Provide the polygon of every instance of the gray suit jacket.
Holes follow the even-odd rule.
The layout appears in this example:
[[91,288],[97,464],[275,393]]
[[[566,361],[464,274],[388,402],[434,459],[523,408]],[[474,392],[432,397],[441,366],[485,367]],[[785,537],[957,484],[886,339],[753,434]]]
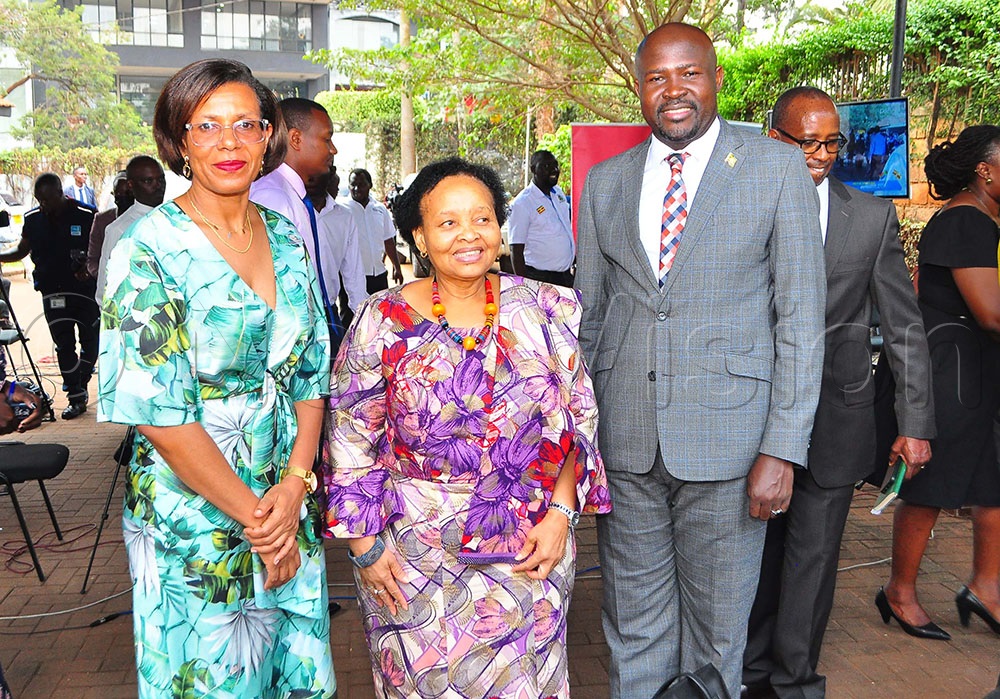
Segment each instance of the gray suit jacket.
[[825,298],[822,243],[818,219],[818,198],[800,151],[768,138],[742,135],[722,120],[719,138],[694,200],[668,281],[662,292],[640,242],[638,222],[639,197],[649,140],[590,169],[579,208],[577,286],[584,302],[581,343],[591,370],[601,415],[600,445],[607,469],[642,473],[650,470],[659,444],[667,471],[683,480],[722,480],[745,476],[759,452],[804,465],[819,392],[823,353],[823,313]]
[[848,187],[830,176],[830,208],[825,253],[827,287],[826,346],[822,386],[809,453],[809,467],[816,482],[823,487],[845,486],[862,479],[870,473],[876,438],[874,406],[875,392],[871,369],[870,325],[873,305],[878,308],[884,344],[896,383],[895,410],[901,435],[928,439],[936,435],[928,347],[915,293],[909,279],[898,234],[898,220],[892,203]]

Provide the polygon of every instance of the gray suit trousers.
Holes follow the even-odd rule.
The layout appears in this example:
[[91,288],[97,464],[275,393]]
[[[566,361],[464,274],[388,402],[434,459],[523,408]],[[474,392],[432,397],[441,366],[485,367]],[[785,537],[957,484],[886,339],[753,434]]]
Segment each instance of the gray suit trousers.
[[667,472],[658,453],[652,471],[642,474],[608,470],[609,487],[614,508],[610,514],[598,516],[599,551],[604,585],[603,626],[611,654],[611,699],[645,699],[652,696],[666,680],[683,671],[692,671],[710,662],[720,669],[733,698],[739,696],[747,620],[755,594],[766,524],[750,517],[745,478],[708,482],[680,481]]

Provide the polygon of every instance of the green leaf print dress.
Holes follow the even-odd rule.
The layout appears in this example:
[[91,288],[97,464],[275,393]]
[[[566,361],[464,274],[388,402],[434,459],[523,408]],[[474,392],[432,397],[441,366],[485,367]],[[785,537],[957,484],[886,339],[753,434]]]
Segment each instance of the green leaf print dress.
[[[272,310],[234,271],[187,215],[171,201],[136,222],[114,249],[107,270],[107,290],[102,309],[99,412],[100,420],[137,425],[171,426],[200,422],[237,474],[259,496],[277,482],[290,454],[297,430],[293,403],[329,393],[329,337],[318,299],[318,284],[300,238],[286,218],[260,208],[268,232],[276,278],[276,307]],[[124,508],[124,537],[134,584],[133,607],[140,698],[267,699],[332,696],[336,687],[330,648],[325,563],[321,539],[316,536],[319,507],[312,495],[306,498],[298,535],[301,565],[294,579],[275,590],[264,591],[264,566],[242,535],[242,526],[184,485],[146,439],[139,435],[130,464]]]

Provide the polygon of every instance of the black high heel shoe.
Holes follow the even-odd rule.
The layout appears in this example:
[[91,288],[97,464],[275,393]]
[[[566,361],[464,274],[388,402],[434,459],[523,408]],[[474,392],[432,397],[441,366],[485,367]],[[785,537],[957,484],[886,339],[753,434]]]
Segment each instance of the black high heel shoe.
[[908,634],[915,637],[936,640],[951,640],[950,635],[945,631],[932,622],[919,626],[914,626],[900,619],[892,609],[884,592],[884,588],[880,588],[875,597],[875,604],[884,622],[888,624],[891,619],[895,619],[902,629]]
[[970,620],[970,614],[974,613],[980,617],[991,629],[995,633],[1000,635],[1000,622],[989,611],[978,598],[967,586],[963,586],[957,595],[955,600],[960,620],[963,627],[968,627]]

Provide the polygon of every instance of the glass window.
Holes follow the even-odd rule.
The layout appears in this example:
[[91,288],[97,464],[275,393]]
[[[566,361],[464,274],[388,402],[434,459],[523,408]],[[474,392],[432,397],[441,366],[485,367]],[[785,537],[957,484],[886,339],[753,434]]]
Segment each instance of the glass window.
[[[284,51],[302,54],[312,48],[312,8],[309,4],[268,0],[239,0],[231,4],[219,4],[202,0],[202,49],[246,49],[258,51]],[[171,0],[133,0],[150,2],[175,1]],[[214,17],[208,22],[207,17]]]
[[82,0],[84,23],[96,41],[110,45],[171,46],[183,47],[182,0]]

